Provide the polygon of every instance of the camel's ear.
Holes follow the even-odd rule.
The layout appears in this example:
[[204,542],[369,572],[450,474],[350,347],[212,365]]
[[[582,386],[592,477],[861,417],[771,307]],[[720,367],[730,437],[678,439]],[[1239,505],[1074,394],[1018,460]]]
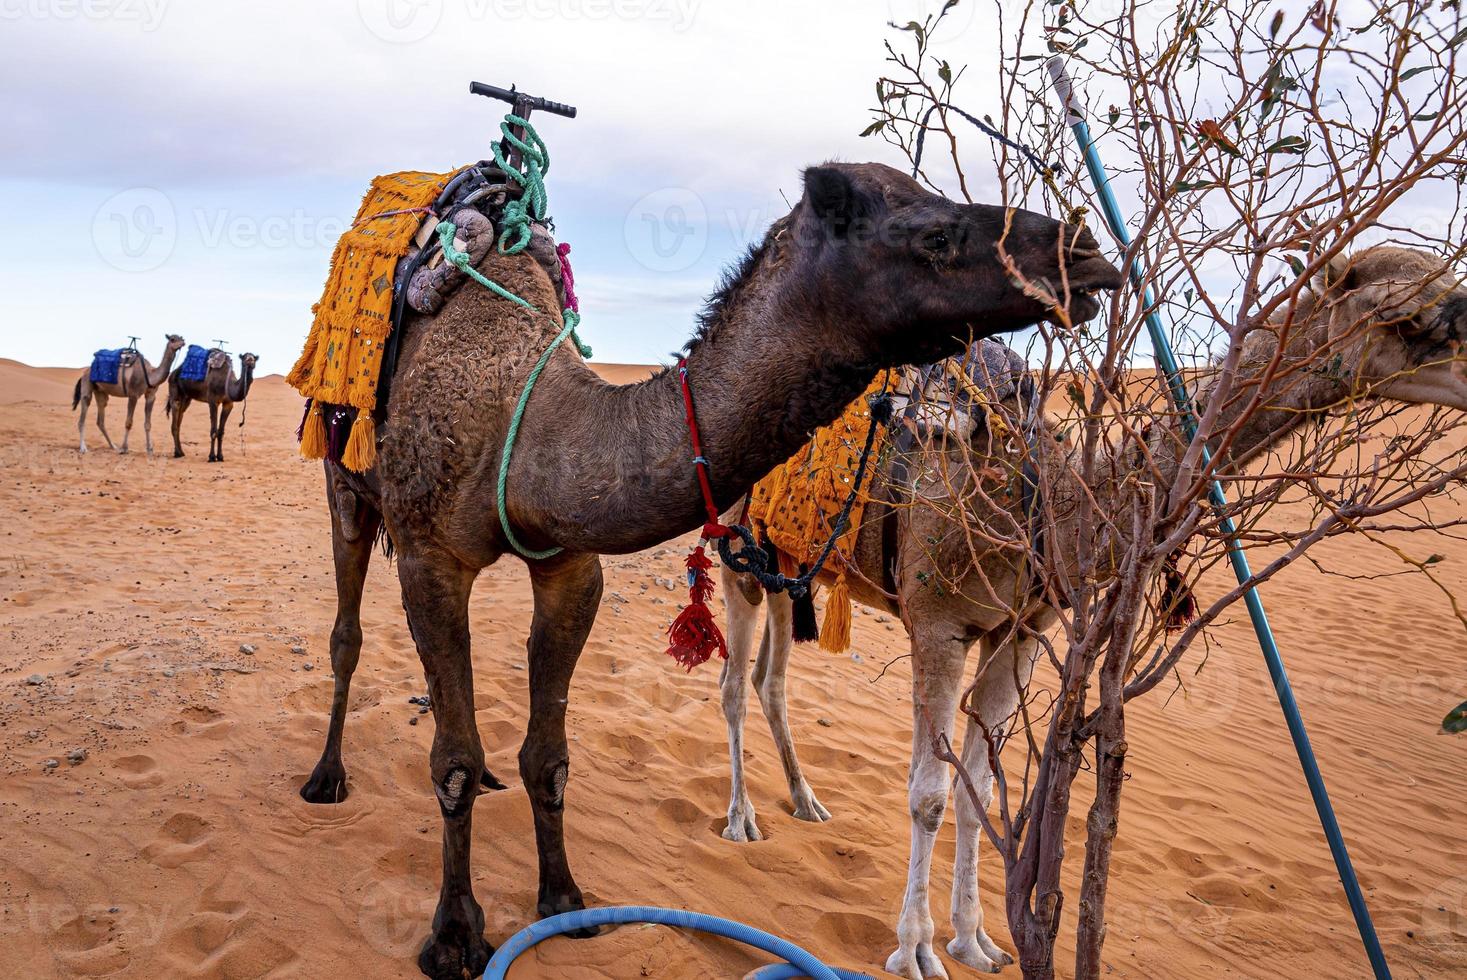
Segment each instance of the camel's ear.
[[806,196],[815,215],[838,236],[844,236],[855,222],[868,216],[871,205],[846,173],[835,167],[818,166],[807,168],[804,173],[804,181]]
[[1322,294],[1331,289],[1347,290],[1353,288],[1353,267],[1349,258],[1342,254],[1336,254],[1315,276],[1310,286],[1316,294]]

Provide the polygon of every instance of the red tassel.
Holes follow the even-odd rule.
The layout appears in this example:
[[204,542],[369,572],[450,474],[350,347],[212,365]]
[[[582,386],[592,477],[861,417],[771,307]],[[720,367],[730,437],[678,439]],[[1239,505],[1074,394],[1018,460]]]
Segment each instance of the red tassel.
[[726,642],[707,603],[713,592],[713,582],[707,571],[712,567],[712,561],[705,553],[703,544],[699,544],[686,560],[690,586],[690,598],[688,606],[680,613],[669,628],[670,644],[666,652],[689,671],[709,660],[715,651],[724,659],[728,656]]
[[1179,570],[1179,561],[1178,552],[1168,556],[1164,564],[1164,582],[1162,594],[1162,607],[1167,613],[1165,628],[1168,633],[1182,630],[1198,616],[1198,608],[1194,592]]

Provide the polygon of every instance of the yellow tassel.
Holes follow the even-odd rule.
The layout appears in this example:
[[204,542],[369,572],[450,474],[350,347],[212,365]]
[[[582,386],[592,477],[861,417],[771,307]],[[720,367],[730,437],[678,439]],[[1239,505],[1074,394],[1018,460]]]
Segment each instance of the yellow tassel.
[[355,472],[367,472],[376,462],[375,422],[370,410],[361,410],[356,419],[342,457],[342,465]]
[[321,459],[325,457],[327,444],[324,417],[319,403],[314,403],[305,424],[300,445],[300,455],[306,459]]
[[851,599],[845,576],[843,572],[838,578],[827,599],[825,608],[824,619],[819,638],[820,647],[830,652],[835,653],[843,652],[850,646],[851,636],[852,612]]

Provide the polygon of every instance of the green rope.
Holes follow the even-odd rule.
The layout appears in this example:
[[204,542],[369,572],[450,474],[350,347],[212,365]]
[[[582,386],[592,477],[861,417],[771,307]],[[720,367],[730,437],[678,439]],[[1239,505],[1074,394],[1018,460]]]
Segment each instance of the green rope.
[[506,498],[507,481],[514,444],[534,386],[553,353],[568,336],[572,336],[579,317],[574,311],[567,310],[564,326],[555,339],[545,350],[530,373],[522,390],[508,429],[500,463],[496,488],[496,504],[502,529],[510,545],[521,555],[534,561],[552,557],[564,550],[561,546],[539,551],[529,549],[519,542],[512,529],[507,515]]
[[[510,112],[500,125],[504,140],[520,152],[524,170],[510,166],[499,143],[492,144],[492,154],[497,165],[511,179],[520,185],[522,192],[518,198],[510,200],[504,206],[498,245],[501,254],[515,254],[524,250],[531,238],[531,220],[545,221],[548,200],[544,180],[550,164],[548,149],[533,127],[523,118]],[[513,127],[523,128],[524,139],[514,134]],[[515,237],[513,244],[506,244],[512,233]]]
[[[527,248],[532,236],[532,222],[544,222],[547,204],[544,176],[549,166],[549,155],[544,143],[525,119],[509,113],[501,125],[505,139],[520,151],[524,166],[524,172],[510,166],[498,143],[492,149],[496,164],[522,188],[518,198],[507,201],[503,208],[498,248],[501,254],[517,254]],[[569,337],[582,357],[589,359],[593,350],[580,339],[576,331],[582,318],[575,310],[566,307],[563,311],[563,327],[542,354],[526,380],[507,431],[496,482],[496,501],[501,527],[509,544],[522,556],[531,560],[541,560],[555,556],[565,550],[559,546],[539,551],[527,548],[517,539],[507,516],[507,482],[511,459],[520,426],[534,387],[554,351]],[[454,246],[455,224],[443,219],[436,228],[445,258],[469,277],[495,294],[535,313],[540,312],[534,305],[501,286],[474,268],[469,255]],[[514,136],[511,126],[523,127],[525,139]]]

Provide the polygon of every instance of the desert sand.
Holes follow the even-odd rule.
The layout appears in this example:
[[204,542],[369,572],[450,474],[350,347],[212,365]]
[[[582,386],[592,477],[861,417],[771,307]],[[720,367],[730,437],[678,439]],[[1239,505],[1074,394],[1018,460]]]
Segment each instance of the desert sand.
[[[204,462],[207,412],[195,409],[186,421],[187,459],[76,452],[70,387],[80,372],[0,363],[0,733],[0,975],[34,977],[419,977],[413,961],[437,899],[440,823],[426,768],[433,722],[408,700],[425,691],[389,562],[374,560],[363,611],[366,638],[344,744],[352,796],[336,807],[308,806],[296,794],[320,753],[331,689],[328,645],[335,600],[320,465],[298,459],[292,441],[301,403],[277,375],[256,382],[243,431],[231,426],[223,465]],[[663,654],[664,628],[685,596],[675,585],[686,541],[607,561],[606,599],[572,687],[567,837],[573,868],[591,903],[654,903],[721,913],[785,935],[838,964],[882,975],[905,879],[909,674],[905,638],[900,625],[864,611],[855,618],[854,657],[800,649],[791,670],[791,713],[810,781],[835,818],[822,826],[794,821],[757,702],[749,717],[750,787],[768,841],[738,845],[720,839],[727,796],[726,753],[715,663],[686,675]],[[1111,890],[1108,956],[1114,977],[1364,977],[1368,970],[1263,665],[1241,610],[1221,629],[1188,693],[1144,698],[1130,710],[1130,768]],[[1444,712],[1467,697],[1467,637],[1447,598],[1418,575],[1366,578],[1401,568],[1387,553],[1354,540],[1334,540],[1318,555],[1361,578],[1326,577],[1302,564],[1265,588],[1266,601],[1396,977],[1467,977],[1467,850],[1462,823],[1467,741],[1439,733]],[[528,698],[523,646],[531,608],[524,567],[510,559],[483,573],[473,603],[478,721],[492,770],[511,787],[479,798],[474,817],[475,888],[496,945],[532,919],[536,868],[530,812],[515,765]],[[762,961],[739,947],[657,928],[624,928],[589,941],[553,940],[519,962],[514,977],[737,977]],[[1458,537],[1400,541],[1414,554],[1440,553],[1442,582],[1467,593],[1467,542]],[[932,904],[940,940],[946,943],[952,814],[938,845]],[[985,843],[984,904],[991,933],[1007,949],[1000,867]],[[1071,828],[1078,842],[1085,805],[1083,776]],[[160,401],[154,434],[161,450],[168,439]],[[117,438],[124,414],[114,400],[109,422]]]

